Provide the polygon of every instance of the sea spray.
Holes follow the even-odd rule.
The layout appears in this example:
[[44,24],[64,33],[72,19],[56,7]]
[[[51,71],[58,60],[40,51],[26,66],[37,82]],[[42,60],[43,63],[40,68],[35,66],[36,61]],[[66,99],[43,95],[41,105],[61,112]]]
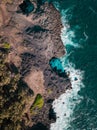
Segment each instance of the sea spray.
[[[69,61],[69,57],[71,56],[72,51],[74,51],[74,50],[70,48],[81,48],[81,46],[76,42],[78,41],[74,42],[72,39],[76,38],[73,30],[70,30],[70,25],[69,27],[67,16],[69,9],[68,9],[65,11],[61,10],[63,11],[60,13],[64,13],[62,20],[64,28],[62,29],[61,38],[66,49],[66,54],[65,56],[60,58],[61,61],[65,71],[66,71],[68,75],[69,72],[69,77],[71,82],[72,88],[71,90],[68,90],[57,99],[53,102],[53,107],[56,113],[57,117],[57,119],[55,123],[51,124],[51,130],[76,130],[76,128],[71,126],[70,124],[72,120],[74,120],[73,116],[73,111],[76,105],[78,105],[82,99],[82,97],[77,93],[81,90],[80,89],[84,87],[84,84],[82,82],[84,76],[84,72],[78,69],[75,69],[75,64]],[[69,17],[68,18],[72,17],[69,13]],[[76,26],[75,28],[80,28]],[[70,9],[71,11],[71,8]]]
[[97,0],[53,0],[53,2],[59,10],[62,18],[63,27],[61,35],[62,40],[65,47],[66,52],[65,56],[61,57],[60,60],[62,61],[62,65],[64,68],[65,72],[67,72],[71,81],[72,86],[72,90],[68,90],[57,99],[53,102],[53,107],[57,114],[57,119],[56,123],[51,124],[51,130],[97,130]]
[[[66,70],[70,72],[70,76],[69,77],[71,81],[72,86],[72,90],[67,90],[65,94],[63,94],[57,99],[53,102],[53,107],[57,115],[57,119],[56,123],[51,124],[51,130],[64,130],[62,129],[66,130],[70,128],[71,128],[70,123],[72,119],[73,121],[73,118],[71,118],[76,104],[78,105],[79,104],[81,99],[82,99],[82,97],[78,95],[78,91],[79,91],[82,86],[83,88],[82,79],[83,73],[79,71],[81,70],[76,70],[73,68],[68,67]],[[78,80],[75,80],[75,76],[76,78]]]

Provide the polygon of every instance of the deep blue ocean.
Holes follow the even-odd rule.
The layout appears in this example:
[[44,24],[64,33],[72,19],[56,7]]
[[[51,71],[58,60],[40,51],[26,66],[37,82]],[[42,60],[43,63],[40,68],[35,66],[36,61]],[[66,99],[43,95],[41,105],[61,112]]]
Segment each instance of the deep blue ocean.
[[53,106],[58,118],[57,119],[56,123],[51,124],[51,130],[97,130],[97,0],[53,0],[53,3],[60,13],[63,26],[61,34],[60,34],[66,51],[66,55],[62,57],[60,57],[61,62],[64,69],[67,73],[70,73],[69,77],[71,81],[72,85],[72,89],[71,90],[67,90],[65,94],[63,94],[57,99],[53,102]]

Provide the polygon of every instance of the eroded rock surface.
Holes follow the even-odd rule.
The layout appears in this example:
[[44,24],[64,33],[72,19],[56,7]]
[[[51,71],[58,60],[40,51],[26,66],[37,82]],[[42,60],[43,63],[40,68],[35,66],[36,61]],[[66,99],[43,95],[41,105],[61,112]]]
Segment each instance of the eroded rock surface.
[[20,0],[21,1],[14,0],[14,2],[12,3],[2,3],[1,1],[0,8],[0,15],[2,19],[0,21],[0,36],[2,36],[3,37],[0,42],[9,42],[12,48],[7,60],[12,62],[18,67],[23,79],[28,84],[31,89],[33,89],[35,95],[38,93],[42,94],[44,98],[45,103],[43,107],[40,111],[39,113],[32,117],[32,121],[36,124],[40,122],[49,128],[49,124],[53,121],[53,119],[49,120],[49,111],[51,108],[52,101],[56,98],[58,98],[61,94],[65,92],[67,88],[70,88],[70,82],[68,78],[69,77],[61,77],[52,70],[49,64],[49,60],[53,57],[60,57],[64,55],[65,54],[64,47],[62,43],[60,35],[62,26],[61,23],[60,16],[59,12],[55,9],[53,5],[48,3],[40,4],[32,0],[33,4],[34,5],[36,10],[27,16],[23,14],[19,7],[19,5],[24,1]]

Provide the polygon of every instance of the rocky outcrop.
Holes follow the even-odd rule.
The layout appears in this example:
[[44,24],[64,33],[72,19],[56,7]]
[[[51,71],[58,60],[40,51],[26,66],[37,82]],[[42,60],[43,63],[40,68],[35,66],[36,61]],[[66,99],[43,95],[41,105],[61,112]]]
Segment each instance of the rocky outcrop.
[[[4,22],[1,21],[0,29],[1,29],[0,35],[3,37],[2,41],[11,43],[10,44],[12,48],[7,60],[12,62],[18,67],[23,79],[29,86],[33,91],[34,89],[34,94],[40,93],[44,98],[45,103],[44,104],[43,108],[39,111],[39,113],[32,117],[31,117],[34,124],[36,124],[40,122],[49,128],[51,122],[55,121],[55,115],[52,109],[52,101],[56,98],[58,98],[61,94],[65,92],[67,88],[70,88],[70,82],[67,76],[60,76],[52,70],[52,69],[49,64],[50,59],[53,57],[57,57],[57,58],[62,56],[65,54],[64,47],[62,43],[60,35],[62,26],[59,12],[55,9],[53,5],[48,3],[38,3],[33,0],[31,0],[34,6],[34,11],[26,16],[26,15],[22,13],[20,6],[23,1],[21,0],[20,1],[14,0],[13,3],[6,4],[2,3],[0,5],[0,11],[4,10],[4,14],[2,11],[1,14],[0,14]],[[5,15],[8,14],[7,16]]]

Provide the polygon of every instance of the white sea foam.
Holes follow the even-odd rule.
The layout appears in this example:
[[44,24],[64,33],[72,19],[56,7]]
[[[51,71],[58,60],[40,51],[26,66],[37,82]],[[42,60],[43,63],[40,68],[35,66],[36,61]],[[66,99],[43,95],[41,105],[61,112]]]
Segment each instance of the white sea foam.
[[[71,90],[67,90],[66,93],[63,94],[57,99],[53,102],[53,107],[57,115],[57,117],[59,117],[55,123],[51,124],[51,130],[66,130],[70,127],[70,123],[73,119],[72,117],[71,119],[73,112],[74,109],[77,103],[78,105],[82,99],[82,97],[78,95],[79,90],[83,87],[84,87],[83,82],[82,84],[83,72],[79,70],[75,70],[73,66],[74,65],[70,63],[66,68],[65,66],[65,70],[68,72],[70,72],[70,73],[69,77],[72,85],[72,89]],[[74,79],[76,78],[77,80]]]
[[57,1],[53,1],[53,3],[54,5],[57,10],[60,10],[60,6],[58,2]]
[[[71,82],[72,88],[73,89],[68,90],[57,99],[55,99],[54,103],[53,101],[53,106],[55,113],[56,111],[57,118],[56,122],[51,124],[51,126],[50,130],[67,130],[67,129],[71,130],[75,130],[74,128],[70,126],[70,122],[75,119],[73,117],[72,115],[75,107],[75,106],[79,104],[82,99],[82,98],[78,93],[82,87],[84,87],[83,83],[82,83],[84,72],[77,69],[76,71],[75,66],[75,65],[69,61],[68,56],[69,54],[70,56],[70,52],[68,55],[68,52],[67,52],[65,57],[60,58],[62,62],[62,64],[66,72],[69,73],[69,77]],[[71,46],[79,48],[81,47],[76,43],[75,44],[72,40],[75,36],[74,32],[72,31],[68,31],[68,29],[70,30],[70,25],[69,27],[65,14],[66,16],[68,10],[64,11],[65,15],[64,13],[64,18],[62,18],[62,20],[64,27],[62,30],[62,32],[61,37],[64,44],[64,46],[70,45]]]
[[70,45],[74,47],[78,48],[82,47],[77,43],[72,41],[73,37],[74,39],[75,37],[74,31],[70,30],[71,31],[67,31],[67,27],[69,28],[69,26],[65,26],[64,27],[62,30],[62,35],[61,35],[63,43],[64,43],[65,47],[68,45],[70,46]]

